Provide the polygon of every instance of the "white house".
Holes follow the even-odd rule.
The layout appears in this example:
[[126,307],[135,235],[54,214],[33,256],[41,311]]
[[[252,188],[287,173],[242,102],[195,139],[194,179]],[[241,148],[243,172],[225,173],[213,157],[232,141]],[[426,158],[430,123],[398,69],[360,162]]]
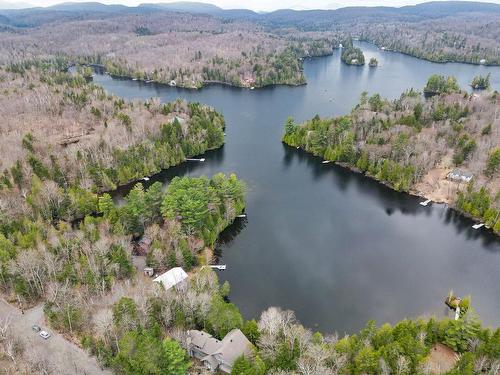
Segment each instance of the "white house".
[[167,290],[173,287],[177,287],[183,284],[188,277],[187,273],[180,267],[175,267],[155,278],[153,281],[162,284],[166,290]]
[[471,172],[465,171],[459,169],[455,169],[448,173],[447,177],[452,180],[459,181],[468,182],[472,181],[473,175]]
[[206,332],[195,330],[189,330],[187,333],[187,347],[189,355],[198,359],[212,372],[219,370],[227,373],[231,373],[233,365],[237,358],[241,356],[245,356],[250,357],[253,353],[253,345],[239,329],[234,329],[225,336],[222,341],[216,339]]

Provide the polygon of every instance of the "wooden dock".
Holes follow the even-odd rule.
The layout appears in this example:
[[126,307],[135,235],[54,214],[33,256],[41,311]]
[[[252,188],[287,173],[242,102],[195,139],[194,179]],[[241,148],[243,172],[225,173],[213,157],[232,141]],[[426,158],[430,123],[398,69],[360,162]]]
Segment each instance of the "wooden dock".
[[205,158],[187,158],[186,161],[197,162],[204,162],[205,160]]
[[213,269],[222,270],[226,270],[227,266],[225,264],[223,265],[210,265],[209,267]]
[[479,223],[474,225],[473,224],[472,228],[477,230],[478,229],[484,226],[484,223]]

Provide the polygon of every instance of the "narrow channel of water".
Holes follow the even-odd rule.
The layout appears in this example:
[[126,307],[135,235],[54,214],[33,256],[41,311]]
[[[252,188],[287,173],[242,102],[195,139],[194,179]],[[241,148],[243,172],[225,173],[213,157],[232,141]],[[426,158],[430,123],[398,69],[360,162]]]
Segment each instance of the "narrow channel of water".
[[[222,149],[208,153],[204,163],[187,163],[164,172],[152,179],[167,182],[175,175],[199,176],[234,172],[248,183],[247,221],[237,223],[224,233],[219,251],[228,269],[219,273],[221,279],[231,283],[231,298],[248,318],[258,318],[261,311],[272,305],[294,310],[301,323],[324,332],[352,332],[359,329],[371,318],[381,322],[394,322],[404,318],[432,314],[443,316],[446,312],[442,301],[451,288],[459,295],[472,294],[472,303],[482,320],[489,325],[500,326],[500,241],[487,230],[472,230],[472,222],[441,205],[420,206],[416,198],[393,191],[369,179],[336,166],[321,164],[321,160],[281,145],[284,120],[291,114],[299,122],[317,115],[326,116],[348,113],[364,90],[394,99],[408,87],[422,89],[429,75],[436,73],[456,76],[464,88],[476,74],[491,72],[493,88],[500,89],[500,68],[457,64],[435,64],[397,53],[381,51],[366,43],[360,43],[367,60],[374,55],[379,61],[379,68],[345,66],[340,61],[339,50],[330,57],[309,60],[304,64],[308,85],[299,87],[275,87],[256,90],[246,90],[217,85],[194,91],[126,80],[116,80],[104,75],[97,75],[94,81],[111,93],[128,98],[160,97],[164,102],[181,98],[211,105],[224,114],[227,124],[226,144]],[[126,194],[127,186],[117,193]]]

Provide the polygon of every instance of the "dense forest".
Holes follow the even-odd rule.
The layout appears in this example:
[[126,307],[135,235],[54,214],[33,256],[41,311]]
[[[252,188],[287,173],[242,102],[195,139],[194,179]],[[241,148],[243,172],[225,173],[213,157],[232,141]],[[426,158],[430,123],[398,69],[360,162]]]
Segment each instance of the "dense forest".
[[[234,321],[226,319],[236,308],[222,298],[228,294],[228,285],[219,286],[211,270],[200,271],[199,282],[193,281],[190,299],[163,292],[160,287],[144,276],[132,257],[132,238],[145,232],[153,238],[152,250],[147,262],[160,272],[177,265],[189,270],[212,259],[205,257],[205,251],[210,252],[219,233],[228,226],[243,209],[245,204],[245,185],[234,176],[219,175],[210,178],[175,178],[164,193],[159,182],[145,190],[140,183],[128,194],[123,205],[117,206],[106,193],[99,198],[98,211],[88,216],[76,227],[62,221],[56,224],[40,219],[32,221],[28,218],[12,223],[3,222],[0,228],[0,290],[5,298],[22,306],[27,307],[43,302],[45,316],[51,328],[79,342],[94,353],[104,365],[114,367],[118,373],[135,374],[144,359],[125,353],[137,351],[138,357],[147,346],[151,350],[158,343],[158,355],[150,366],[163,368],[168,373],[185,373],[178,368],[187,369],[186,354],[176,341],[164,337],[165,329],[193,325],[197,318],[192,314],[199,310],[211,313],[203,324],[213,331],[221,332]],[[43,363],[43,359],[33,364],[33,368],[23,368],[29,361],[18,362],[23,355],[23,349],[18,347],[7,364],[14,374],[21,370],[34,374]],[[0,338],[0,364],[4,350],[18,341],[6,331],[10,322],[1,320],[1,325],[6,330]],[[143,297],[148,314],[155,312],[157,322],[151,317],[139,317],[132,298]],[[109,329],[98,319],[109,314],[111,319]],[[65,369],[59,369],[53,373],[64,373]],[[112,301],[123,295],[117,304]]]
[[210,16],[159,12],[154,14],[142,15],[116,15],[110,18],[85,19],[78,21],[45,24],[39,28],[17,32],[3,33],[0,39],[0,62],[21,62],[30,59],[64,56],[69,61],[102,65],[112,75],[157,82],[190,88],[199,88],[208,83],[217,82],[243,87],[259,87],[274,84],[300,85],[305,83],[301,59],[310,56],[322,56],[331,54],[338,43],[333,33],[295,33],[285,30],[278,32],[268,32],[253,24],[239,21],[230,22]]
[[[424,91],[429,98],[424,98],[420,93],[412,89],[405,92],[396,100],[390,102],[376,94],[363,93],[359,103],[349,115],[333,118],[322,119],[317,116],[301,125],[296,125],[291,117],[285,125],[284,142],[290,146],[299,147],[322,158],[354,168],[389,185],[397,190],[412,192],[438,201],[452,204],[460,210],[485,222],[496,231],[500,232],[500,149],[499,124],[496,114],[500,99],[497,92],[469,93],[460,90],[454,77],[430,76]],[[468,186],[465,182],[448,180],[447,175],[455,167],[472,173],[474,177]]]
[[52,222],[80,218],[94,211],[97,205],[96,193],[113,189],[120,185],[149,176],[169,167],[181,163],[188,157],[201,154],[208,150],[220,147],[224,141],[224,118],[208,106],[180,101],[162,104],[156,98],[145,102],[128,102],[106,94],[103,89],[87,82],[81,75],[57,71],[39,66],[39,62],[24,66],[12,65],[0,71],[2,122],[0,195],[2,199],[2,211],[8,218],[29,216],[35,219],[39,217]]
[[500,60],[498,40],[499,36],[498,31],[500,27],[500,16],[493,13],[488,16],[475,14],[459,15],[442,19],[430,19],[418,22],[379,23],[367,25],[358,25],[357,34],[361,40],[368,41],[386,49],[396,51],[435,62],[460,62],[490,65],[500,65]]

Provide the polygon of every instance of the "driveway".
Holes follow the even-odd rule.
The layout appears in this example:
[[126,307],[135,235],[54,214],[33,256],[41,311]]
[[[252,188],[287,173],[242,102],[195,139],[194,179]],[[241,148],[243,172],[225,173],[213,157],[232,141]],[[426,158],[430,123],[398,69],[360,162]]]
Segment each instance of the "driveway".
[[[0,299],[0,317],[10,317],[12,331],[24,344],[25,351],[24,355],[35,355],[47,361],[55,371],[56,374],[75,375],[112,374],[110,370],[102,370],[96,360],[79,347],[65,339],[63,336],[49,329],[44,320],[43,305],[39,305],[29,310],[26,310],[23,315],[20,310]],[[39,325],[43,329],[48,331],[53,335],[47,340],[43,339],[35,332],[31,328],[33,324]]]

